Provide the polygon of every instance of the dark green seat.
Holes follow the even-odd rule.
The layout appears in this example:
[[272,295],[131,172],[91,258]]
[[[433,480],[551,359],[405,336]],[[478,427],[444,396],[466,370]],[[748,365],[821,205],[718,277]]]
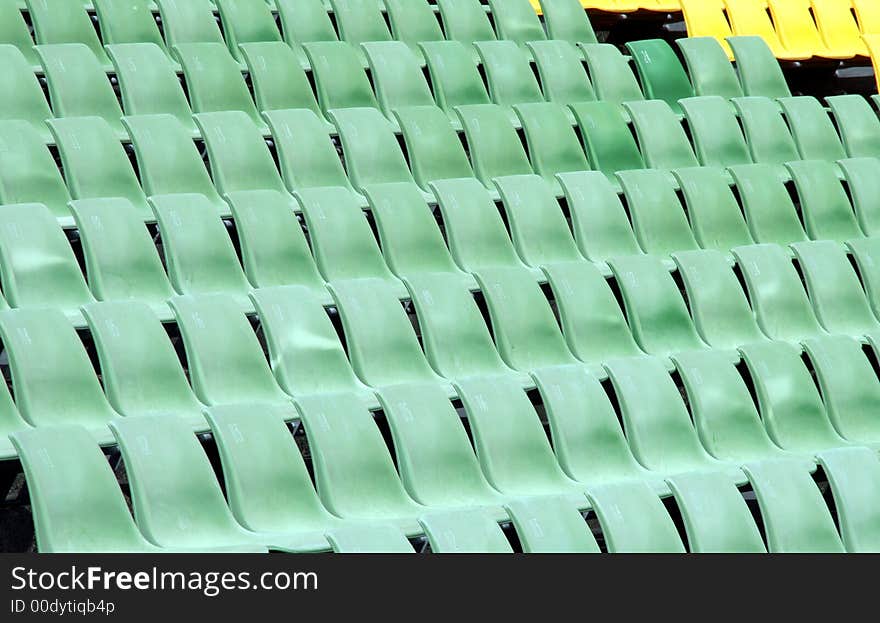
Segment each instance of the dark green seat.
[[641,87],[646,99],[661,100],[667,103],[675,113],[681,114],[682,110],[679,100],[695,96],[694,88],[672,47],[664,39],[647,39],[627,42],[626,46],[630,53],[639,75]]

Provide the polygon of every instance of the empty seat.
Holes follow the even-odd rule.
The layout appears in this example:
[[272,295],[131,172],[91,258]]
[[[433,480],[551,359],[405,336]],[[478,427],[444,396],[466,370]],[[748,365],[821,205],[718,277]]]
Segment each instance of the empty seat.
[[604,101],[573,104],[571,108],[576,118],[584,143],[588,157],[594,169],[601,171],[614,183],[618,183],[615,173],[619,171],[645,168],[645,163],[627,123],[622,118],[615,105]]
[[733,50],[736,57],[736,65],[743,91],[746,96],[790,97],[791,93],[781,69],[772,52],[761,37],[751,36],[737,36],[728,38],[729,44]]
[[[371,386],[378,387],[404,382],[434,382],[442,380],[431,369],[420,347],[412,326],[394,290],[380,281],[373,279],[359,279],[332,283],[331,289],[337,304],[344,329],[350,360],[355,371],[362,380]],[[382,331],[374,330],[381,325]]]
[[360,43],[379,41],[391,41],[391,36],[378,2],[374,0],[329,0],[329,4],[333,11],[340,38],[357,48]]
[[731,167],[730,171],[736,184],[750,233],[756,242],[786,244],[807,239],[793,201],[784,183],[779,177],[777,169],[771,165],[756,164]]
[[70,195],[52,154],[37,131],[26,121],[0,121],[0,203],[5,204],[30,203],[39,203],[45,205],[56,218],[69,216],[68,204]]
[[696,167],[676,170],[674,173],[685,200],[689,224],[700,247],[726,252],[735,246],[751,244],[753,240],[746,223],[740,206],[728,183],[726,177],[721,170],[709,167]]
[[544,22],[549,39],[559,41],[566,41],[574,44],[581,43],[597,43],[597,38],[583,5],[577,0],[541,0],[540,5],[544,18]]
[[628,482],[593,486],[589,488],[588,494],[602,529],[608,551],[612,553],[684,553],[685,549],[674,523],[656,493],[643,483]]
[[453,121],[459,122],[455,109],[459,106],[466,105],[489,104],[490,100],[485,84],[479,72],[474,58],[463,44],[457,41],[443,41],[439,42],[424,42],[419,44],[424,54],[429,72],[433,94],[437,105],[445,111]]
[[280,389],[273,376],[253,328],[244,313],[234,299],[220,294],[210,295],[173,297],[170,302],[184,343],[190,382],[201,403],[211,406],[233,404],[290,404],[290,399]]
[[536,41],[527,44],[536,62],[540,81],[540,87],[546,101],[564,105],[578,102],[593,101],[597,98],[583,64],[583,57],[575,46],[565,41]]
[[108,67],[110,63],[90,17],[81,3],[64,0],[26,0],[27,8],[34,30],[34,39],[38,45],[55,44],[82,44],[90,50],[102,67]]
[[647,253],[662,256],[680,250],[697,249],[698,245],[690,228],[683,208],[667,175],[657,170],[646,169],[634,171],[622,171],[617,174],[623,188],[634,231],[642,249]]
[[406,43],[414,53],[421,55],[421,51],[417,44],[424,41],[439,41],[444,39],[439,22],[431,4],[426,0],[385,0],[386,11],[394,40]]
[[799,197],[802,216],[808,235],[814,239],[844,240],[861,236],[861,232],[848,197],[837,177],[837,168],[832,162],[814,161],[791,162],[786,165],[791,174]]
[[599,547],[576,506],[561,496],[541,496],[543,497],[520,498],[508,502],[506,507],[521,543],[524,553],[599,553]]
[[851,40],[845,36],[839,37],[827,37],[842,26],[839,21],[836,25],[837,29],[831,30],[823,37],[816,24],[824,24],[830,27],[831,14],[823,9],[821,3],[806,2],[802,0],[769,0],[769,10],[780,39],[787,48],[810,50],[816,56],[838,59],[848,59],[858,54],[862,47],[851,11],[845,11],[854,32]]
[[683,56],[696,96],[719,96],[727,99],[744,95],[734,67],[727,57],[727,53],[723,45],[727,45],[725,41],[720,42],[715,37],[691,37],[677,39],[676,43]]
[[790,127],[801,158],[805,160],[828,160],[832,161],[847,157],[839,136],[827,112],[817,99],[807,96],[798,97],[781,97],[779,101]]
[[115,0],[92,0],[99,24],[102,42],[107,45],[150,43],[159,47],[163,53],[167,53],[164,40],[151,10],[151,3],[146,0],[126,0],[122,2]]
[[399,527],[386,524],[361,524],[354,523],[342,527],[332,529],[325,534],[335,553],[361,554],[381,553],[414,554],[415,552],[412,545]]
[[842,95],[825,98],[827,103],[831,110],[848,155],[852,158],[861,157],[880,157],[880,120],[868,101],[858,95]]
[[256,0],[216,0],[223,32],[229,51],[236,60],[242,61],[242,55],[239,45],[254,42],[281,42],[281,34],[276,26],[275,19],[268,4],[264,1]]
[[852,239],[846,243],[860,276],[870,303],[875,314],[880,318],[880,273],[876,269],[877,263],[880,259],[880,245],[878,245],[877,238]]
[[434,100],[420,65],[420,60],[404,43],[393,41],[387,42],[374,42],[362,44],[369,64],[372,82],[379,105],[386,117],[393,121],[393,112],[400,107],[409,106],[434,106]]
[[437,4],[447,39],[468,44],[478,41],[487,41],[497,39],[496,33],[489,20],[486,12],[479,0],[438,0]]
[[309,62],[302,46],[306,43],[321,41],[338,41],[338,36],[324,2],[320,0],[276,0],[276,4],[285,42],[291,47],[302,65],[307,66]]
[[513,41],[496,41],[477,42],[475,46],[481,58],[482,68],[487,80],[490,98],[497,104],[507,106],[524,103],[544,101],[537,79],[531,70],[527,56]]
[[335,392],[359,392],[371,397],[366,388],[355,376],[335,329],[321,301],[315,294],[300,286],[284,286],[258,289],[252,295],[268,349],[272,370],[281,388],[289,394],[296,397]]
[[118,197],[126,199],[133,205],[143,219],[152,220],[152,214],[129,158],[112,129],[103,119],[95,117],[52,119],[50,126],[59,150],[66,183],[71,195],[75,199]]
[[534,103],[532,104],[518,104],[514,108],[520,120],[525,135],[528,152],[533,169],[555,187],[559,184],[555,176],[559,173],[588,170],[591,168],[578,138],[572,127],[564,108],[556,103]]
[[643,100],[644,96],[634,75],[626,60],[617,48],[610,44],[586,44],[579,44],[587,61],[591,79],[597,95],[598,99],[618,104],[625,102]]
[[3,0],[0,4],[0,42],[5,45],[10,45],[18,49],[27,64],[34,68],[38,67],[40,63],[33,46],[34,42],[31,36],[29,27],[20,8],[21,3],[17,0]]
[[842,170],[847,189],[861,229],[868,236],[876,236],[880,231],[880,214],[878,214],[877,194],[880,190],[880,159],[873,157],[865,157],[841,160],[838,164]]
[[672,169],[686,167],[699,166],[690,142],[672,110],[666,103],[658,100],[627,102],[624,108],[629,114],[636,132],[641,153],[648,167],[654,169]]
[[169,115],[145,115],[124,118],[123,122],[132,139],[141,183],[145,193],[150,196],[169,194],[200,194],[209,200],[218,214],[228,214],[228,205],[220,198],[206,169],[201,155],[186,127]]
[[488,0],[488,5],[492,13],[495,26],[499,39],[514,41],[521,44],[531,41],[546,39],[547,35],[534,9],[527,0]]
[[777,165],[778,175],[784,179],[788,179],[788,173],[781,165],[788,162],[801,159],[788,126],[782,116],[778,103],[770,98],[753,96],[732,99],[738,114],[753,162]]
[[165,39],[169,48],[180,44],[203,43],[217,43],[225,45],[219,26],[214,16],[212,2],[208,0],[195,0],[184,2],[180,2],[176,0],[157,0],[161,20]]
[[772,339],[799,341],[806,337],[824,333],[819,325],[799,276],[785,250],[777,245],[761,244],[744,247],[739,247],[732,250],[744,279],[749,298],[763,332]]
[[468,178],[474,176],[469,160],[458,135],[444,112],[436,106],[415,106],[396,109],[394,113],[401,130],[412,175],[423,191],[430,191],[429,185],[437,180]]
[[39,82],[25,58],[18,49],[12,45],[0,45],[0,61],[5,69],[0,75],[3,81],[0,90],[0,120],[15,120],[27,122],[43,142],[51,142],[51,135],[45,121],[53,116]]
[[157,195],[149,199],[155,212],[163,244],[163,253],[170,280],[177,292],[184,294],[198,294],[223,293],[234,298],[244,308],[249,307],[247,296],[250,288],[223,222],[215,209],[204,196],[195,194]]
[[433,553],[484,553],[513,553],[510,543],[497,523],[486,512],[478,510],[460,510],[445,512],[431,512],[421,517],[420,522],[424,529]]
[[661,100],[667,103],[674,112],[680,114],[681,110],[678,100],[695,96],[694,88],[673,49],[667,42],[660,38],[628,42],[627,46],[640,77],[640,82],[645,98],[653,100]]
[[717,40],[731,60],[734,58],[726,39],[734,34],[724,12],[725,4],[722,0],[680,0],[681,6],[687,29],[688,36],[692,38],[701,37],[711,37]]
[[621,292],[629,325],[638,344],[645,352],[660,356],[665,356],[675,352],[705,348],[704,344],[698,335],[683,299],[674,280],[659,258],[645,255],[613,258],[609,263]]
[[65,234],[50,211],[42,204],[8,204],[0,207],[0,280],[5,298],[13,308],[53,308],[75,315],[80,306],[93,300]]
[[491,187],[493,178],[504,175],[532,174],[533,171],[517,133],[502,107],[495,105],[474,105],[472,106],[459,106],[457,110],[466,136],[470,156],[476,175],[487,187]]
[[875,453],[866,448],[828,450],[820,454],[818,458],[830,483],[838,518],[838,522],[842,540],[848,552],[876,552],[880,546],[877,528],[878,522],[877,487],[880,482],[880,469]]
[[752,159],[734,110],[726,100],[718,95],[683,99],[681,104],[700,164],[709,167],[726,167],[734,165],[751,163]]
[[70,43],[37,46],[37,51],[43,64],[48,85],[49,96],[54,114],[58,118],[101,117],[117,135],[125,135],[121,123],[122,111],[116,96],[104,70],[91,50],[83,44]]
[[796,41],[789,37],[784,43],[778,31],[780,30],[774,22],[765,0],[725,0],[729,19],[735,35],[744,35],[759,36],[766,44],[775,57],[788,60],[804,60],[809,59],[815,54],[811,46],[805,46],[803,41]]
[[335,109],[366,107],[371,108],[378,108],[378,103],[361,62],[356,53],[355,49],[345,42],[316,42],[304,44],[304,48],[310,63],[318,101],[325,113]]
[[120,85],[123,107],[127,115],[167,114],[175,117],[191,135],[196,133],[196,127],[192,117],[192,111],[175,70],[163,51],[154,44],[147,43],[111,44],[107,49],[116,69],[116,76]]
[[321,118],[324,125],[329,128],[330,124],[324,119],[305,71],[298,67],[298,61],[292,48],[283,42],[253,42],[240,45],[242,57],[247,65],[257,108],[262,112],[292,109],[308,109]]

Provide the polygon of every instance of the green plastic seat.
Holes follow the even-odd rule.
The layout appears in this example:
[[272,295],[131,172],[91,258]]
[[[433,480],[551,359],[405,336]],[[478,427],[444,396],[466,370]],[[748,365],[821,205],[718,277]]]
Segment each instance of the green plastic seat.
[[620,408],[625,434],[635,456],[644,467],[669,475],[686,472],[724,472],[739,483],[744,480],[739,469],[732,464],[721,461],[708,454],[701,444],[679,390],[660,360],[655,358],[616,359],[606,364]]
[[587,14],[579,0],[542,0],[540,4],[544,18],[544,22],[549,39],[559,41],[566,41],[573,44],[582,43],[597,43],[597,37]]
[[255,545],[272,550],[293,552],[308,550],[307,545],[300,545],[301,535],[292,532],[276,533],[259,533],[244,529],[236,520],[227,504],[213,468],[198,439],[184,421],[174,416],[138,416],[118,419],[110,425],[120,448],[129,480],[134,516],[139,528],[146,538],[155,544],[178,548],[236,547]]
[[168,310],[166,303],[174,294],[149,231],[131,204],[123,199],[105,198],[73,201],[70,205],[82,244],[86,272],[90,290],[99,301],[137,301],[145,303],[166,314]]
[[253,99],[243,78],[238,64],[221,43],[181,43],[172,48],[175,55],[181,64],[186,82],[189,99],[194,113],[211,113],[221,111],[241,111],[247,115],[261,131],[265,131],[265,123],[258,112]]
[[295,418],[298,414],[292,405],[288,407],[264,405],[230,405],[210,408],[206,413],[218,450],[229,507],[238,523],[249,530],[264,532],[314,534],[315,546],[325,550],[327,546],[323,533],[346,524],[330,514],[320,502],[301,454],[285,424],[285,420]]
[[802,160],[823,160],[834,161],[848,157],[840,138],[827,112],[822,105],[816,98],[808,96],[798,97],[781,97],[778,101],[781,106],[790,128]]
[[[226,112],[202,113],[194,117],[206,144],[211,176],[217,191],[221,196],[238,191],[261,190],[274,190],[283,194],[287,192],[283,181],[259,128],[246,113],[239,111],[224,111]],[[296,205],[292,197],[289,200],[292,209]]]
[[106,121],[117,135],[125,134],[121,125],[122,111],[116,96],[103,68],[94,54],[86,45],[78,43],[58,43],[60,44],[39,45],[36,49],[43,65],[48,86],[49,97],[54,115],[58,118],[99,117]]
[[376,108],[351,108],[332,110],[329,117],[337,126],[344,156],[347,174],[353,186],[360,191],[370,185],[397,182],[415,183],[394,131]]
[[[422,51],[426,61],[434,98],[438,106],[443,109],[454,123],[459,122],[455,109],[459,106],[468,105],[489,104],[490,100],[486,86],[477,68],[476,50],[472,54],[466,46],[458,41],[420,42],[419,46]],[[440,3],[441,13],[444,4]]]
[[553,292],[564,335],[571,351],[582,361],[589,364],[597,364],[615,357],[639,356],[643,354],[636,344],[614,295],[605,279],[594,265],[586,262],[569,262],[550,265],[543,267]]
[[516,370],[526,371],[546,366],[570,364],[578,362],[568,347],[548,301],[530,273],[524,268],[498,267],[481,270],[476,276],[488,307],[492,332],[498,351],[506,363]]
[[229,51],[238,62],[243,60],[239,45],[254,42],[281,42],[282,38],[269,5],[263,0],[215,0],[221,23],[224,37],[228,46]]
[[242,59],[246,62],[253,89],[255,102],[258,110],[262,112],[293,109],[308,109],[318,116],[325,126],[329,129],[331,125],[324,118],[305,71],[298,67],[299,62],[293,49],[283,41],[245,43],[240,45]]
[[184,2],[177,0],[155,0],[158,7],[165,39],[169,49],[180,44],[203,43],[217,43],[225,45],[219,26],[214,16],[214,4],[209,0],[195,0]]
[[581,554],[596,553],[600,551],[595,539],[577,507],[561,496],[539,496],[541,497],[518,498],[507,503],[506,507],[521,543],[524,553],[577,553]]
[[445,113],[438,107],[431,105],[398,108],[393,112],[400,127],[413,177],[423,191],[430,191],[429,186],[433,181],[473,177],[474,173],[459,137]]
[[10,446],[11,442],[7,437],[18,432],[30,430],[31,426],[23,419],[10,394],[8,387],[4,388],[0,388],[0,434],[6,436],[3,448],[3,452],[9,452],[9,456],[14,456],[14,451]]
[[496,104],[460,106],[456,109],[466,136],[469,153],[475,174],[487,187],[491,187],[493,178],[500,176],[531,174],[533,170],[517,133],[504,109]]
[[449,250],[459,267],[468,272],[476,272],[493,267],[523,267],[522,261],[518,257],[498,209],[486,188],[475,178],[465,178],[435,181],[430,185],[437,198],[439,211],[442,216]]
[[20,9],[20,2],[16,0],[3,0],[0,4],[0,40],[5,45],[10,45],[18,49],[27,64],[31,67],[36,67],[40,65],[39,59],[34,49],[34,42],[31,36],[29,27]]
[[696,96],[719,96],[727,99],[743,96],[743,91],[735,70],[717,39],[713,37],[688,37],[676,39],[676,43],[682,54]]
[[352,554],[414,554],[415,552],[412,545],[401,530],[397,527],[385,524],[371,524],[365,523],[348,525],[328,531],[326,535],[335,553]]
[[102,383],[109,402],[118,413],[125,416],[158,415],[172,414],[200,428],[205,426],[201,406],[191,389],[176,353],[160,321],[147,305],[139,302],[113,302],[93,303],[83,307],[83,312],[93,337],[102,373]]
[[617,174],[623,189],[634,231],[642,249],[647,253],[659,256],[668,255],[675,251],[697,249],[698,244],[688,223],[687,217],[669,178],[663,171],[648,169],[631,171],[622,171]]
[[855,443],[876,445],[880,440],[880,431],[874,415],[880,400],[880,384],[870,362],[863,351],[860,342],[843,334],[805,340],[804,347],[814,367],[827,412],[833,426],[843,438]]
[[431,4],[425,0],[385,0],[386,12],[394,40],[406,43],[415,54],[422,55],[417,43],[425,41],[442,41],[444,37],[439,22]]
[[875,453],[866,448],[826,450],[817,457],[831,486],[842,540],[848,552],[862,553],[877,552],[880,547],[880,540],[877,492],[880,481],[880,467]]
[[499,39],[512,41],[522,44],[528,42],[546,39],[547,36],[532,4],[527,0],[488,0],[488,6],[492,13],[494,23]]
[[470,44],[474,42],[495,40],[497,36],[483,6],[479,0],[437,0],[437,4],[446,36],[448,40]]
[[[335,145],[327,132],[327,123],[313,111],[305,109],[285,109],[265,113],[273,138],[284,184],[290,192],[302,189],[332,186],[342,187],[354,193],[344,169]],[[265,158],[263,149],[259,148],[267,175],[272,175],[269,167],[271,156]],[[253,142],[256,153],[259,147],[255,137]],[[303,145],[308,145],[308,149],[303,149]]]
[[235,223],[243,266],[249,281],[254,288],[262,288],[285,285],[300,285],[325,298],[327,294],[297,217],[289,208],[287,198],[274,190],[260,191],[242,191],[227,195]]
[[169,114],[124,117],[123,124],[131,137],[137,162],[139,175],[144,192],[149,196],[172,194],[199,194],[207,198],[218,214],[229,214],[228,205],[220,198],[188,129]]
[[394,111],[401,107],[414,106],[434,106],[434,100],[429,86],[422,71],[420,58],[403,43],[396,41],[367,42],[362,45],[368,61],[372,83],[379,106],[388,119],[394,120]]
[[202,195],[186,194],[153,196],[150,200],[154,210],[163,244],[163,253],[169,278],[176,291],[182,294],[201,294],[222,293],[232,297],[244,308],[248,307],[247,298],[250,287],[224,225],[215,208]]
[[755,315],[730,264],[721,252],[712,250],[678,252],[673,254],[687,297],[689,309],[700,336],[713,348],[727,349],[767,339],[759,329]]
[[695,96],[695,92],[690,80],[673,48],[664,39],[647,39],[627,42],[626,46],[631,55],[640,79],[642,90],[646,99],[653,100],[661,100],[668,104],[674,113],[681,114],[682,110],[679,100]]
[[673,278],[659,258],[645,255],[612,258],[609,263],[621,292],[627,319],[632,333],[642,350],[653,355],[666,356],[672,353],[707,347],[697,333],[684,301]]
[[591,486],[588,492],[588,496],[601,526],[607,549],[611,553],[684,553],[685,549],[674,523],[660,499],[646,484],[637,482],[627,482]]
[[577,121],[589,160],[595,170],[603,172],[614,183],[618,183],[614,174],[618,171],[645,168],[645,162],[640,153],[634,137],[614,104],[604,101],[570,104]]
[[5,120],[0,122],[0,204],[37,203],[45,205],[55,217],[69,216],[68,204],[70,195],[52,154],[37,131],[27,121]]
[[743,346],[740,350],[754,386],[760,413],[767,431],[774,443],[787,450],[802,453],[815,453],[822,450],[847,445],[832,426],[814,380],[802,360],[800,348],[784,342],[775,341]]
[[340,280],[368,278],[377,279],[395,285],[399,283],[389,270],[367,220],[356,198],[346,189],[340,187],[301,189],[297,194],[309,233],[309,238],[316,263],[324,279],[331,282]]
[[461,418],[449,399],[442,386],[430,383],[400,384],[384,388],[379,393],[380,403],[387,419],[393,441],[400,476],[409,495],[419,503],[432,507],[498,506],[505,500],[504,496],[490,486],[482,472]]
[[793,201],[785,185],[772,165],[762,164],[732,166],[729,170],[735,182],[748,226],[753,239],[762,244],[768,243],[787,244],[807,240],[807,236],[802,225]]
[[579,481],[598,485],[626,481],[645,481],[658,490],[663,489],[662,475],[651,472],[638,463],[628,445],[616,413],[605,391],[596,377],[588,373],[580,366],[557,366],[534,371],[533,376],[542,397],[555,453],[560,464],[566,474]]
[[791,93],[779,64],[768,46],[760,36],[735,36],[727,39],[736,59],[736,68],[744,94],[748,96],[762,96],[771,98],[790,97]]
[[500,194],[513,241],[519,255],[527,265],[537,267],[558,262],[583,261],[563,213],[555,197],[552,186],[539,176],[531,175],[496,177],[495,182]]
[[200,401],[207,406],[234,404],[289,404],[290,400],[280,389],[273,376],[250,322],[234,299],[223,295],[175,296],[170,302],[184,343],[191,385]]
[[304,43],[327,41],[338,41],[338,36],[324,2],[320,0],[275,0],[285,42],[293,49],[302,66],[308,66],[309,61],[302,47]]
[[[331,283],[331,290],[337,305],[344,330],[349,358],[358,377],[370,386],[379,387],[407,382],[437,382],[442,381],[431,368],[421,349],[412,325],[396,294],[387,284],[375,279],[360,279]],[[380,332],[375,329],[379,326],[383,327]]]
[[110,64],[96,30],[90,17],[81,3],[64,0],[26,0],[26,5],[33,28],[35,42],[38,46],[58,44],[82,44],[88,48],[102,67],[108,67]]
[[735,113],[728,100],[718,96],[706,96],[682,99],[681,104],[700,164],[707,167],[719,167],[724,168],[735,165],[752,163],[752,158]]
[[7,310],[0,312],[0,335],[7,353],[15,403],[22,417],[31,425],[41,427],[72,425],[83,426],[101,441],[107,441],[106,423],[118,416],[108,403],[82,342],[71,324],[58,309]]
[[6,301],[12,308],[31,308],[50,307],[75,315],[80,306],[94,300],[87,287],[71,247],[63,231],[47,208],[40,204],[10,204],[0,206],[0,280]]
[[852,158],[865,157],[880,157],[880,120],[868,101],[861,96],[852,94],[828,97],[826,101],[832,112],[848,156]]
[[624,106],[630,117],[636,132],[641,153],[648,167],[654,169],[670,169],[699,166],[692,147],[674,112],[665,102],[657,100],[627,102]]
[[14,433],[11,438],[18,452],[27,482],[33,516],[37,549],[42,553],[64,553],[157,552],[161,549],[149,543],[142,535],[135,524],[110,464],[98,445],[85,429],[74,426],[55,426]]
[[325,113],[337,109],[366,107],[371,108],[378,108],[378,103],[357,52],[348,42],[308,42],[303,46],[309,60],[318,101]]
[[380,9],[380,3],[376,0],[329,0],[329,5],[333,12],[340,38],[356,47],[362,42],[388,41],[392,39],[389,29]]
[[[528,43],[528,47],[534,58],[537,66],[541,89],[544,97],[548,102],[552,102],[566,106],[571,103],[595,101],[596,95],[583,64],[583,57],[575,46],[565,41],[554,40],[550,41],[536,41]],[[586,17],[586,13],[579,8],[579,12]]]
[[563,172],[582,171],[591,169],[579,140],[571,125],[564,107],[554,103],[517,104],[514,108],[520,120],[525,136],[530,161],[534,170],[552,185],[558,186],[556,175]]
[[116,69],[116,77],[119,82],[123,105],[126,115],[144,115],[165,114],[172,115],[192,135],[196,133],[196,127],[192,117],[192,111],[174,68],[163,50],[152,43],[110,44],[107,49]]
[[804,279],[809,297],[820,323],[831,334],[842,334],[858,337],[872,331],[880,330],[880,325],[872,312],[863,288],[844,248],[830,240],[797,243],[792,246]]
[[268,349],[271,366],[276,379],[283,390],[294,397],[337,392],[367,392],[367,388],[356,378],[329,317],[315,293],[300,286],[283,286],[258,289],[251,294],[259,317]]
[[734,482],[723,474],[703,473],[678,474],[668,480],[684,522],[689,548],[692,553],[766,553],[764,542],[746,503]]
[[738,113],[739,117],[752,159],[756,163],[772,164],[777,165],[778,175],[783,179],[788,180],[788,172],[780,166],[787,162],[801,159],[790,130],[783,117],[776,101],[765,97],[754,96],[731,99]]
[[[0,120],[16,120],[28,123],[43,142],[51,142],[51,135],[45,121],[53,116],[41,87],[26,58],[14,45],[0,45],[0,61],[4,68],[0,85]],[[0,24],[4,18],[0,15]],[[35,50],[32,55],[36,58]]]
[[585,486],[566,476],[557,461],[537,413],[515,377],[507,376],[493,376],[462,380],[455,385],[466,410],[477,456],[487,479],[493,487],[506,494],[520,496],[543,495],[567,495],[574,499],[582,498]]
[[674,173],[684,197],[689,224],[700,247],[726,252],[736,246],[752,244],[754,241],[750,233],[739,204],[729,185],[724,172],[711,166],[677,169]]
[[579,45],[586,59],[591,79],[599,100],[605,101],[616,104],[621,104],[625,102],[643,100],[644,96],[635,76],[626,59],[614,45],[603,43],[580,43]]
[[311,452],[316,489],[324,506],[335,515],[346,519],[381,520],[401,526],[417,525],[416,519],[426,508],[411,499],[404,488],[382,435],[371,414],[355,395],[335,393],[302,398],[297,402]]
[[873,237],[880,234],[880,212],[875,198],[880,190],[880,159],[873,157],[865,157],[840,160],[838,164],[843,173],[849,195],[858,221],[862,231],[865,235]]
[[796,342],[806,337],[823,334],[800,278],[790,258],[784,248],[770,244],[760,244],[736,248],[732,251],[744,280],[749,299],[757,317],[759,326],[766,335],[772,339]]
[[475,46],[480,56],[483,74],[485,74],[490,96],[493,102],[503,106],[544,101],[537,79],[530,69],[528,57],[524,51],[512,41],[506,40],[476,42]]
[[806,231],[811,238],[817,240],[823,239],[843,241],[862,235],[849,199],[837,176],[837,167],[831,162],[813,160],[787,163],[787,167],[791,173],[800,201]]
[[768,549],[772,553],[844,553],[844,548],[831,515],[810,473],[796,462],[775,460],[746,465],[744,469],[749,478],[757,498],[764,524]]
[[420,522],[424,529],[432,552],[440,554],[496,554],[513,553],[512,547],[498,524],[483,510],[457,510],[456,511],[430,512],[420,517]]
[[512,372],[502,360],[494,346],[491,336],[471,293],[458,277],[450,274],[435,273],[409,277],[406,281],[418,317],[422,343],[427,358],[434,370],[445,378],[454,379]]
[[103,119],[96,117],[53,119],[49,124],[59,150],[65,181],[73,199],[83,199],[117,197],[127,199],[135,208],[142,219],[151,220],[153,216],[128,156],[111,127]]
[[366,194],[377,229],[383,256],[392,272],[400,278],[435,273],[449,273],[462,280],[464,275],[456,266],[449,252],[431,209],[417,186],[411,183],[370,185],[366,190]]
[[876,268],[880,259],[880,245],[877,238],[863,238],[848,241],[847,245],[859,274],[870,304],[876,316],[880,318],[880,272]]
[[106,45],[149,43],[154,44],[160,48],[163,53],[167,53],[163,39],[151,9],[151,3],[146,0],[92,0],[97,17],[102,41]]
[[582,254],[588,259],[594,262],[604,262],[617,255],[641,254],[641,252],[625,210],[613,186],[606,176],[599,172],[590,172],[561,173],[558,177],[568,207],[575,239]]
[[771,441],[762,423],[746,383],[726,353],[715,351],[694,351],[673,355],[673,361],[683,381],[695,427],[703,446],[715,457],[721,460],[739,463],[779,458],[800,459],[810,467],[813,461],[782,450]]

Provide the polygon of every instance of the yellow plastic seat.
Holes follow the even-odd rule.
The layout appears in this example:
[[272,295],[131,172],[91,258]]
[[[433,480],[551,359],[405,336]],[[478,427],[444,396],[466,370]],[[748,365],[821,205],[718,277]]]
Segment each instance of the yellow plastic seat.
[[867,34],[862,36],[870,53],[872,60],[875,75],[878,85],[878,89],[880,89],[880,34]]
[[[868,50],[861,37],[859,26],[854,17],[850,3],[845,0],[811,0],[811,7],[822,39],[828,49],[837,50],[851,49],[854,55],[863,56],[868,56]],[[875,0],[874,7],[880,6]]]
[[860,31],[864,34],[880,34],[880,4],[875,0],[852,0],[852,6],[855,12]]
[[726,0],[727,15],[735,35],[740,36],[761,36],[777,58],[788,60],[802,60],[811,58],[815,52],[811,49],[803,49],[785,48],[767,11],[767,0]]
[[733,35],[733,32],[724,12],[725,6],[722,0],[680,0],[681,6],[686,24],[689,37],[711,36],[717,39],[732,62],[734,58],[732,50],[725,39]]
[[773,21],[780,39],[787,50],[795,51],[806,50],[812,51],[814,56],[837,59],[844,59],[851,58],[856,55],[852,48],[840,49],[833,49],[826,46],[812,17],[809,0],[769,0],[768,4]]
[[638,10],[643,3],[638,0],[581,0],[581,4],[586,8],[591,8],[611,12],[632,12]]

